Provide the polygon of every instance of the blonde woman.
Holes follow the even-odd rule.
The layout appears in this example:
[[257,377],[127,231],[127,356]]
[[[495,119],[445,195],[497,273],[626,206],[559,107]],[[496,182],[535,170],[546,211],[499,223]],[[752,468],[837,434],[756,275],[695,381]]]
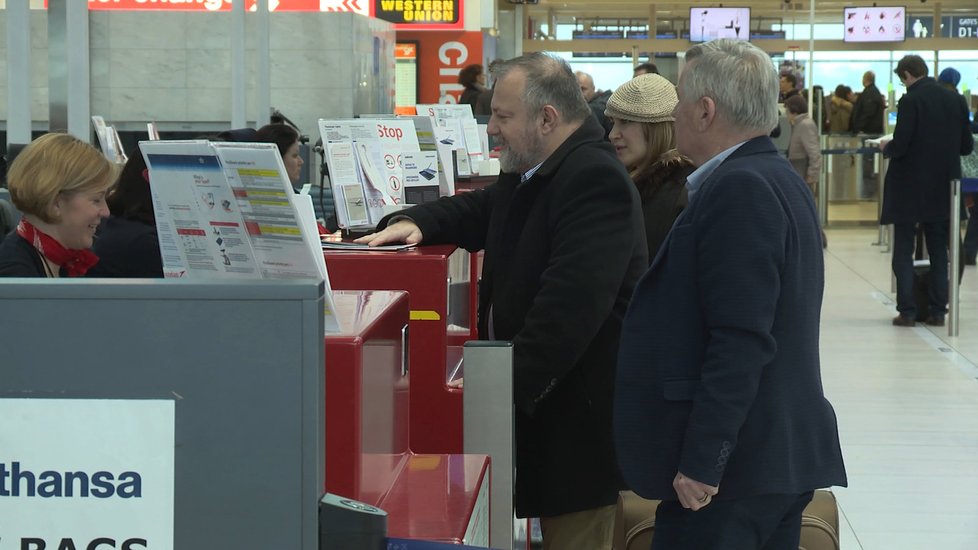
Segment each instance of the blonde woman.
[[99,259],[90,251],[98,225],[109,213],[105,200],[107,191],[115,182],[117,170],[98,150],[68,134],[50,133],[36,139],[17,156],[8,173],[8,185],[12,202],[24,214],[16,229],[0,243],[0,276],[23,277],[71,277],[84,275]]

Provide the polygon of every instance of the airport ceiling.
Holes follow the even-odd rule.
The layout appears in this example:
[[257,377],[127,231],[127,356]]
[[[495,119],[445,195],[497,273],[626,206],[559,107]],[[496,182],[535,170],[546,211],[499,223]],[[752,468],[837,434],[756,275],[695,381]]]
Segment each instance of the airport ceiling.
[[[689,7],[750,7],[752,21],[769,20],[786,23],[808,23],[810,5],[808,0],[736,0],[724,3],[700,1],[672,2],[650,2],[646,0],[538,0],[537,4],[526,3],[524,7],[526,15],[545,22],[553,14],[559,23],[583,23],[599,21],[603,24],[613,24],[615,20],[630,20],[634,22],[647,22],[653,7],[658,21],[689,19]],[[978,14],[978,3],[974,0],[923,0],[887,0],[876,2],[879,6],[905,6],[909,14],[915,16],[932,16],[938,5],[942,16]],[[832,23],[841,22],[844,7],[874,5],[870,2],[852,2],[828,0],[816,0],[815,5],[815,22],[820,23]],[[498,0],[500,9],[512,8],[512,0]]]

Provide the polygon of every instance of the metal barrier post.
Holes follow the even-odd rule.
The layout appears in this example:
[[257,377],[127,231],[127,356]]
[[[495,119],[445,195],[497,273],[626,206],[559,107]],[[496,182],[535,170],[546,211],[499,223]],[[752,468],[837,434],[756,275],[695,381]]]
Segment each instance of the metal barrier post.
[[[885,185],[885,178],[889,162],[887,158],[879,151],[880,161],[878,173],[878,190],[877,194],[878,210],[878,219],[882,218],[882,204],[884,199]],[[883,247],[880,253],[889,253],[891,249],[892,237],[892,225],[887,226],[879,225],[879,239],[876,244]]]
[[952,179],[951,184],[949,248],[949,290],[948,335],[954,337],[959,335],[959,285],[960,279],[959,275],[960,235],[960,215],[961,193],[961,179]]
[[[823,155],[822,167],[817,184],[816,202],[819,219],[822,227],[824,228],[828,226],[828,182],[829,178],[827,174],[828,168],[830,163],[827,157]],[[819,136],[820,138],[820,150],[825,150],[827,145],[827,136],[823,134]]]
[[464,344],[463,452],[467,454],[485,454],[491,457],[490,491],[490,546],[502,550],[516,550],[514,533],[515,525],[513,496],[515,477],[515,440],[513,388],[514,381],[512,344],[508,342],[470,341]]

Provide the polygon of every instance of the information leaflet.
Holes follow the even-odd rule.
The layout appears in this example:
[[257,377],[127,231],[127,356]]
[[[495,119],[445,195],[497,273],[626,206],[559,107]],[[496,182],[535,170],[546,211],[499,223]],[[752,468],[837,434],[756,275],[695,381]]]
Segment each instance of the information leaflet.
[[472,113],[471,106],[464,104],[418,104],[415,109],[420,114],[434,117],[437,126],[450,128],[456,133],[458,140],[454,146],[455,149],[463,149],[457,155],[465,154],[467,162],[459,159],[458,175],[468,176],[472,172],[465,167],[477,166],[484,159],[483,155],[482,140],[479,133],[479,127]]
[[278,279],[305,278],[325,281],[325,325],[328,332],[338,329],[332,297],[324,262],[317,261],[314,250],[321,254],[318,235],[313,218],[304,224],[298,213],[293,190],[277,147],[273,144],[215,143],[204,141],[155,141],[139,143],[150,172],[150,182],[165,277]]
[[413,120],[417,133],[417,137],[421,151],[436,151],[438,155],[437,161],[439,192],[441,196],[451,196],[455,194],[454,168],[452,164],[452,149],[456,140],[454,132],[447,128],[436,125],[434,117],[425,115],[405,117]]
[[347,120],[335,120],[319,119],[319,126],[337,206],[338,225],[345,228],[366,227],[374,225],[394,206],[404,203],[404,181],[402,153],[421,151],[413,122],[409,119],[383,118],[366,118]]
[[259,278],[260,273],[236,199],[224,173],[223,167],[215,149],[206,141],[146,141],[139,144],[150,172],[150,182],[165,277],[222,278]]

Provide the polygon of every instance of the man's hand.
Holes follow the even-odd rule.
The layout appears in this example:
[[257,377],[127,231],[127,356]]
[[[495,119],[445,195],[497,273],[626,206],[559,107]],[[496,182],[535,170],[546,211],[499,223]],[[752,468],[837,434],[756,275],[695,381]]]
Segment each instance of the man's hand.
[[712,497],[718,493],[718,487],[708,485],[689,478],[678,472],[674,480],[673,485],[676,492],[683,507],[691,510],[696,511],[708,505],[711,501]]
[[891,140],[889,139],[880,139],[879,145],[879,149],[882,151],[884,150],[886,146]]
[[357,239],[353,242],[364,244],[371,246],[378,246],[390,243],[395,243],[418,244],[422,242],[423,238],[422,232],[414,222],[406,218],[404,218],[388,226],[383,230],[379,232],[370,234]]

